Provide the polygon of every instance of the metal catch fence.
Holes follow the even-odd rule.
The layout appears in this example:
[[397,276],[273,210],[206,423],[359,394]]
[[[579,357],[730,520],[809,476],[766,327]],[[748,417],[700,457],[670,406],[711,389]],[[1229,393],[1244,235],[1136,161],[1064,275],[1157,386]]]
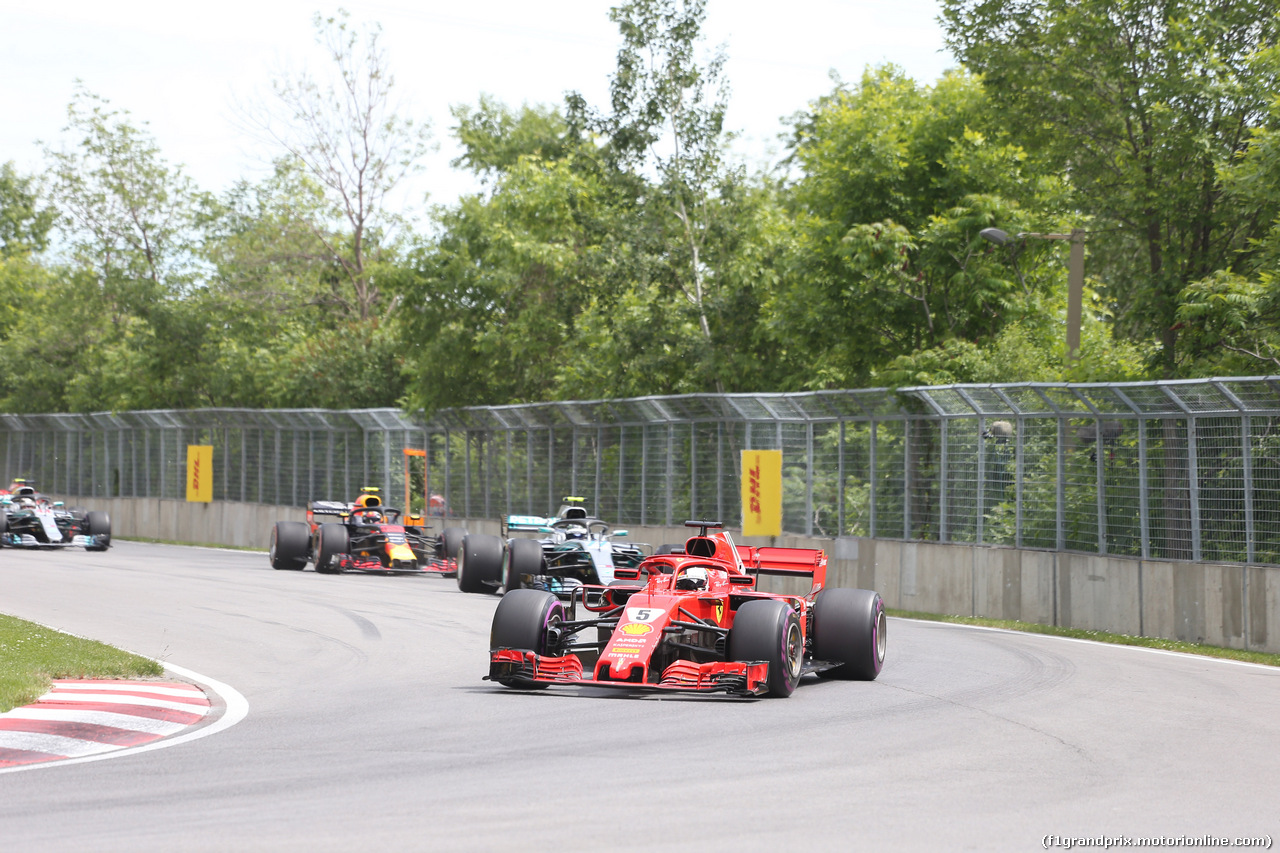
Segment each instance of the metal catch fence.
[[567,494],[585,496],[595,514],[621,525],[678,525],[687,518],[716,518],[735,525],[740,519],[740,450],[783,450],[783,526],[791,533],[989,544],[1165,559],[1280,564],[1280,377],[1260,377],[1147,383],[974,385],[781,394],[710,394],[450,409],[426,419],[394,410],[205,410],[0,416],[0,468],[6,480],[24,476],[49,493],[90,497],[185,498],[186,445],[213,445],[214,500],[300,506],[313,499],[348,499],[362,486],[380,486],[395,504],[408,492],[415,508],[466,517],[550,513]]

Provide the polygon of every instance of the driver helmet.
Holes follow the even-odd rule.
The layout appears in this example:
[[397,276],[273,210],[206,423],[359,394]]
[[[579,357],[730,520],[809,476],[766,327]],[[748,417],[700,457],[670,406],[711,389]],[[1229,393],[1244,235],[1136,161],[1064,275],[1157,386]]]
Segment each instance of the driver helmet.
[[18,504],[19,508],[24,509],[34,509],[36,505],[34,498],[24,496],[19,499]]
[[587,532],[586,528],[574,526],[565,530],[565,540],[581,540],[587,538]]
[[382,520],[382,514],[376,511],[369,511],[361,514],[366,524],[379,524]]
[[676,588],[680,590],[692,590],[699,591],[707,589],[709,577],[707,569],[703,567],[694,566],[684,571],[677,581]]

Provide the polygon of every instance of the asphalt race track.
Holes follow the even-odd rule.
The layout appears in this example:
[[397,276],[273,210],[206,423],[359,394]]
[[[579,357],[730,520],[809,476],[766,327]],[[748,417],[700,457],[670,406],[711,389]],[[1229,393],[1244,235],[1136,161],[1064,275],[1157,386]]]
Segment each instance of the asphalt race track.
[[1280,836],[1280,670],[1052,638],[890,619],[887,667],[875,683],[805,681],[789,700],[630,697],[584,688],[523,694],[485,683],[489,624],[497,597],[462,595],[452,579],[276,572],[262,554],[119,542],[105,554],[0,552],[0,611],[108,642],[228,683],[248,699],[248,717],[226,731],[176,746],[107,760],[0,775],[0,845],[6,851],[377,850],[747,850],[806,849],[1040,850],[1045,836]]

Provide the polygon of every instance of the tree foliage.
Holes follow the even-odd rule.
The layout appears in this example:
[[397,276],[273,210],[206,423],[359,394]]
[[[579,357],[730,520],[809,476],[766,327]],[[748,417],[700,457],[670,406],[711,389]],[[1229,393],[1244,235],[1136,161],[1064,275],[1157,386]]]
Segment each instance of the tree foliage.
[[[1280,365],[1280,50],[1280,0],[1143,3],[1138,0],[943,0],[944,28],[964,66],[930,83],[884,65],[818,94],[788,122],[790,143],[779,173],[752,174],[736,160],[726,117],[725,50],[703,47],[706,0],[626,0],[610,12],[620,37],[608,104],[594,106],[572,91],[563,104],[510,107],[487,95],[452,109],[460,152],[453,165],[478,177],[480,190],[432,211],[431,228],[417,233],[392,200],[431,143],[427,128],[410,121],[393,100],[394,84],[376,26],[358,32],[344,12],[312,21],[330,72],[278,79],[273,102],[250,115],[277,147],[271,174],[212,194],[202,190],[164,157],[146,125],[81,87],[60,145],[46,145],[47,170],[29,176],[0,165],[0,411],[62,411],[209,406],[416,408],[667,394],[974,382],[1135,379],[1156,376],[1274,372]],[[1070,359],[1065,344],[1066,245],[1023,238],[997,247],[979,236],[989,226],[1014,234],[1088,230],[1082,351]]]
[[365,322],[373,318],[381,305],[380,277],[402,222],[392,209],[389,198],[406,176],[421,169],[420,159],[430,150],[430,128],[400,114],[393,99],[394,79],[380,41],[381,28],[374,24],[365,36],[350,22],[348,12],[341,10],[334,16],[315,15],[313,22],[317,41],[327,54],[334,80],[305,73],[273,82],[276,103],[250,109],[248,119],[280,145],[295,164],[304,170],[321,190],[324,204],[308,206],[304,220],[336,271],[340,271],[349,289],[339,299],[339,308]]
[[996,113],[1025,145],[1044,151],[1056,173],[1070,174],[1082,220],[1090,220],[1099,233],[1096,241],[1114,247],[1098,251],[1117,312],[1117,329],[1122,336],[1158,336],[1161,346],[1158,369],[1167,377],[1178,373],[1179,296],[1185,287],[1218,271],[1235,267],[1258,233],[1257,212],[1222,190],[1222,178],[1249,144],[1251,131],[1264,124],[1275,89],[1275,74],[1261,73],[1255,58],[1280,36],[1280,6],[1272,0],[1174,0],[1158,4],[1137,0],[943,0],[943,18],[951,48],[970,70],[980,75]]

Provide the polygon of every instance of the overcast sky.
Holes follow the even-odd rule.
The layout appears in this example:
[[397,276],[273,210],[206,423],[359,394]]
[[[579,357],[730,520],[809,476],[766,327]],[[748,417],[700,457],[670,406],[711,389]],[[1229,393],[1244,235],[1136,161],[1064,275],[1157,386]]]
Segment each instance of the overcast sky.
[[[403,113],[431,123],[441,147],[411,191],[443,204],[474,187],[469,177],[448,167],[456,151],[449,134],[451,104],[474,104],[483,92],[514,106],[524,103],[562,104],[565,91],[580,90],[594,106],[605,106],[620,38],[607,16],[612,0],[477,0],[471,3],[399,0],[322,5],[315,0],[222,0],[210,3],[79,0],[0,0],[0,162],[12,160],[25,172],[43,166],[39,141],[58,145],[76,80],[149,126],[167,160],[181,164],[203,189],[221,191],[237,178],[261,176],[272,151],[237,129],[234,103],[261,96],[280,72],[325,65],[310,22],[314,13],[332,14],[340,5],[350,11],[353,23],[380,22]],[[936,0],[710,0],[706,31],[708,48],[725,43],[729,59],[725,69],[732,91],[726,127],[743,134],[737,150],[752,164],[762,163],[777,147],[782,119],[831,89],[830,72],[856,81],[866,66],[893,61],[921,83],[932,83],[955,62],[943,47]]]

